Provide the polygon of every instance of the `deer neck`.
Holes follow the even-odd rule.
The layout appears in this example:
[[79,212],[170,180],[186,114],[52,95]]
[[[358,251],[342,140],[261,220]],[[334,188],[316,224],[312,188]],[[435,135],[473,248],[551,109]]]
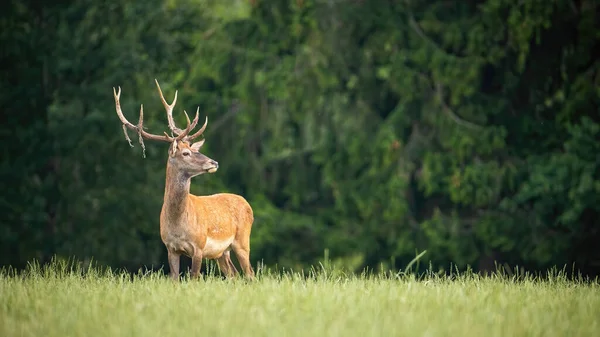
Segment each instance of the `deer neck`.
[[183,217],[186,212],[190,186],[191,178],[180,172],[175,169],[168,163],[166,170],[166,181],[163,207],[166,216],[170,223],[176,223]]

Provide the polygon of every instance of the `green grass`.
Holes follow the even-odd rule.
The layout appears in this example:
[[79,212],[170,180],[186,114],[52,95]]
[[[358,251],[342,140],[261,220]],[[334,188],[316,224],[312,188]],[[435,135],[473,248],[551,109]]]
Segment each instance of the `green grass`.
[[262,274],[253,282],[208,277],[193,281],[186,279],[177,284],[156,273],[131,277],[126,274],[95,269],[73,271],[63,263],[47,267],[32,266],[27,272],[19,275],[6,271],[0,273],[0,336],[272,336],[528,336],[596,336],[600,328],[600,287],[597,282],[569,281],[558,272],[543,280],[528,276],[518,278],[505,276],[481,277],[472,274],[452,277],[429,276],[418,279],[413,276],[348,276],[320,271],[304,277],[297,274],[270,275]]

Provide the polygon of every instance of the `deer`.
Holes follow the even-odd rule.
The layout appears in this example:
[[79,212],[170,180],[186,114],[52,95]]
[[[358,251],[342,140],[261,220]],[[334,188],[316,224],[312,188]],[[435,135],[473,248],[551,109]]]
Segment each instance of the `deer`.
[[200,150],[204,144],[206,138],[192,142],[206,131],[208,120],[207,116],[202,127],[190,135],[191,131],[198,125],[199,106],[192,122],[184,109],[187,125],[185,129],[177,128],[172,115],[177,99],[177,90],[171,104],[167,104],[157,79],[155,80],[159,95],[166,112],[168,125],[171,135],[166,132],[162,135],[152,134],[145,130],[143,124],[143,104],[141,104],[138,124],[133,124],[127,120],[121,109],[120,102],[121,88],[113,89],[117,113],[127,140],[133,148],[126,129],[134,131],[138,134],[141,146],[145,149],[143,139],[170,143],[166,167],[166,178],[163,202],[160,214],[160,233],[161,239],[167,250],[170,276],[173,280],[179,280],[180,258],[182,254],[191,258],[192,262],[190,275],[192,279],[199,278],[202,259],[216,260],[219,268],[226,278],[237,277],[239,274],[229,255],[232,249],[246,277],[250,279],[254,279],[254,272],[250,260],[250,236],[254,218],[252,207],[245,198],[237,194],[221,193],[203,196],[190,194],[191,178],[207,173],[215,173],[219,167],[218,162],[201,153]]

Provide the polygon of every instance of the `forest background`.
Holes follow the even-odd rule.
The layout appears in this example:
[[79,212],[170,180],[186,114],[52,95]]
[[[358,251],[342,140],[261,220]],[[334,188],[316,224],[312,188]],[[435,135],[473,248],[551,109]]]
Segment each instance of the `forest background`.
[[221,163],[218,173],[193,179],[192,193],[205,194],[227,191],[244,195],[255,209],[251,256],[253,263],[301,270],[324,261],[350,271],[403,268],[418,254],[427,250],[420,262],[437,270],[457,268],[493,269],[495,263],[535,270],[568,266],[589,274],[600,274],[600,86],[600,33],[599,2],[591,0],[388,1],[334,0],[255,1],[161,0],[110,2],[67,0],[53,2],[8,0],[0,4],[0,35],[2,74],[0,78],[0,134],[3,154],[0,159],[0,265],[20,268],[33,259],[45,262],[56,256],[130,269],[166,267],[166,250],[160,240],[158,222],[163,195],[167,144],[147,142],[144,154],[133,134],[134,149],[128,145],[115,111],[112,87],[122,87],[121,106],[129,120],[137,120],[140,104],[145,104],[145,123],[153,134],[166,130],[166,117],[153,83],[156,77],[169,100],[180,90],[174,115],[180,125],[184,122],[183,109],[209,116],[204,153]]

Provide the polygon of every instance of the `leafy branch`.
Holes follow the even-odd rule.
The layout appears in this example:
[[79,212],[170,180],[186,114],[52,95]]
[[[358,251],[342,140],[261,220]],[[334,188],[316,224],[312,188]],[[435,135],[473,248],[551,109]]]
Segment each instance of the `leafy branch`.
[[439,82],[435,82],[435,92],[442,107],[442,110],[455,122],[460,125],[471,129],[480,130],[484,127],[475,123],[465,120],[458,116],[447,104],[444,99],[444,95],[442,86]]

